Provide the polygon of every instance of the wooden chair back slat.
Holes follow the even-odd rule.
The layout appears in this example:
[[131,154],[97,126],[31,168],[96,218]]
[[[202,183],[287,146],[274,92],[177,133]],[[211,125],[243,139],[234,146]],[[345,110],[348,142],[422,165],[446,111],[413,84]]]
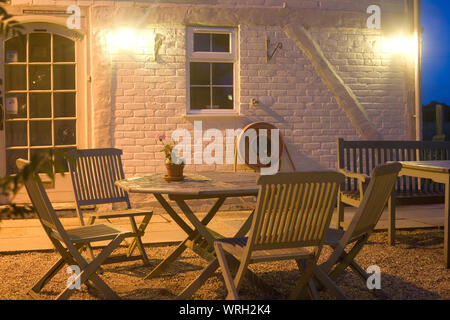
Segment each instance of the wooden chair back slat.
[[102,204],[118,202],[126,202],[129,208],[129,203],[128,194],[115,185],[115,181],[125,178],[122,166],[121,157],[122,151],[114,148],[108,148],[106,149],[97,149],[75,150],[70,151],[69,155],[75,159],[76,166],[69,162],[69,168],[72,178],[75,193],[75,197],[78,205]]
[[401,168],[401,164],[397,163],[393,163],[378,167],[373,170],[370,183],[366,190],[361,204],[358,208],[354,218],[351,223],[348,229],[351,234],[351,238],[360,237],[365,233],[373,230],[383,212],[387,201],[393,189],[399,172]]
[[[24,183],[26,189],[35,211],[39,218],[47,234],[50,235],[54,232],[56,232],[64,239],[68,239],[67,233],[65,231],[51,204],[43,185],[39,178],[38,174],[32,174]],[[20,159],[20,158],[16,160],[16,166],[20,169],[24,168],[29,162],[28,160]]]
[[250,238],[254,249],[268,249],[307,246],[319,246],[323,241],[329,225],[336,200],[339,186],[344,180],[344,176],[336,172],[322,172],[312,172],[280,173],[276,175],[260,177],[258,183],[260,187],[257,206]]

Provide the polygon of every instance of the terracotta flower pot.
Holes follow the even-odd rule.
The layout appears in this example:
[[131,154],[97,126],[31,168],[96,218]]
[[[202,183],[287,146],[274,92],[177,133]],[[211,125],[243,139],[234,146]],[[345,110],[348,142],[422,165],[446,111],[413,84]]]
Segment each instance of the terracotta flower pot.
[[173,180],[183,180],[183,174],[184,164],[168,164],[166,163],[167,172],[168,172],[167,178]]

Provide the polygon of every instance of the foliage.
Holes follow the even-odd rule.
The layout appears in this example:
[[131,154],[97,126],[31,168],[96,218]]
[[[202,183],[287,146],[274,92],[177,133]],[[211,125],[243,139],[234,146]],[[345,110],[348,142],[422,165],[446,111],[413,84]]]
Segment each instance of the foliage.
[[[1,36],[6,37],[10,35],[13,36],[21,36],[22,34],[23,27],[18,21],[11,19],[14,17],[11,15],[0,5],[0,34]],[[0,4],[5,2],[6,4],[7,0],[0,0]]]
[[40,175],[33,175],[37,172],[44,174],[54,183],[55,179],[55,171],[60,173],[63,177],[64,173],[64,167],[60,159],[74,163],[74,159],[62,151],[56,150],[51,150],[45,153],[35,154],[32,156],[28,164],[18,171],[16,174],[3,177],[0,177],[0,196],[4,196],[8,197],[8,204],[4,206],[0,210],[0,214],[4,214],[6,213],[16,215],[23,215],[33,211],[32,207],[27,205],[19,206],[13,202],[15,197],[26,181],[32,177],[41,181]]
[[166,137],[164,133],[159,133],[156,135],[156,139],[163,144],[163,148],[159,151],[164,153],[165,155],[165,163],[168,164],[184,164],[184,159],[179,157],[178,156],[174,151],[175,143],[174,141],[171,141],[164,143],[164,140],[166,140]]

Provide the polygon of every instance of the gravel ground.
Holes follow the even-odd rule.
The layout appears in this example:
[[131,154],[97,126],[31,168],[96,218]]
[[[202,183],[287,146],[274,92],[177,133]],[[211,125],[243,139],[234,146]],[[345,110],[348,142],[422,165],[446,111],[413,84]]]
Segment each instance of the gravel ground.
[[[443,240],[443,230],[430,230],[398,231],[398,244],[394,247],[386,246],[387,232],[378,232],[372,235],[368,243],[357,258],[357,262],[364,268],[377,264],[381,270],[381,286],[391,299],[450,299],[450,270],[445,269],[442,262]],[[151,261],[151,266],[143,266],[136,262],[131,262],[105,266],[101,277],[124,299],[174,299],[191,281],[197,277],[206,263],[188,250],[171,266],[163,276],[154,279],[144,280],[145,275],[176,247],[167,245],[145,247]],[[26,292],[59,257],[54,253],[42,252],[31,252],[16,254],[0,254],[0,299],[29,299]],[[254,264],[250,267],[267,283],[276,287],[280,294],[276,296],[266,295],[250,284],[244,281],[240,294],[242,299],[285,299],[298,278],[299,274],[294,261]],[[382,297],[371,294],[360,279],[348,270],[336,281],[351,299],[379,299]],[[192,298],[204,300],[226,298],[226,289],[219,269]],[[63,288],[66,282],[67,276],[63,268],[43,290],[43,298],[53,299]],[[70,299],[98,299],[102,296],[89,293],[85,286],[80,289]],[[331,251],[325,247],[321,260],[325,259]],[[331,299],[327,292],[322,292],[320,296],[324,299]]]

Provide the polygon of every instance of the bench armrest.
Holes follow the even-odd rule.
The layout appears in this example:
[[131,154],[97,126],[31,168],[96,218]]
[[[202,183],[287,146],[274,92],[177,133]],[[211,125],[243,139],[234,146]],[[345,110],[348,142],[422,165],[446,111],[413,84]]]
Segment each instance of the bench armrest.
[[370,179],[370,177],[368,175],[360,173],[353,172],[346,169],[338,169],[339,172],[343,174],[347,177],[350,178],[354,178],[360,180],[360,182],[365,183],[369,181]]

